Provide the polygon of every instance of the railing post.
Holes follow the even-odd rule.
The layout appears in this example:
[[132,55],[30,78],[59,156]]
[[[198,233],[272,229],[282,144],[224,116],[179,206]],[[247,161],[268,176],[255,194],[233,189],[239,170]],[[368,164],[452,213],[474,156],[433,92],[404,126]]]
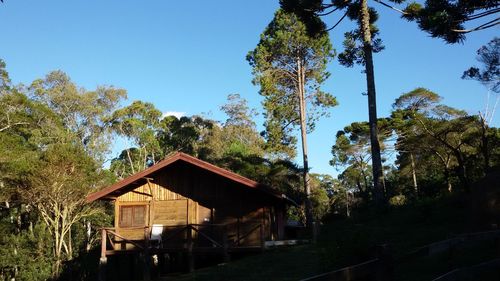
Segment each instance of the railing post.
[[[229,262],[230,260],[229,250],[228,237],[227,225],[224,225],[223,228],[222,238],[223,240],[223,254],[224,262]],[[238,243],[239,245],[239,242]]]
[[150,267],[151,262],[150,259],[151,259],[149,251],[150,241],[150,236],[149,227],[145,227],[144,230],[144,235],[145,241],[143,253],[143,280],[146,281],[150,281],[151,279],[151,265]]
[[390,247],[390,245],[386,244],[384,244],[377,247],[377,258],[379,259],[380,263],[380,264],[377,268],[376,276],[376,280],[381,281],[392,281],[393,279],[393,264],[392,253]]
[[193,241],[191,225],[187,225],[186,229],[187,231],[187,248],[188,268],[188,272],[193,272],[194,270],[194,265],[193,246]]
[[101,229],[101,254],[99,264],[99,275],[98,277],[99,281],[105,281],[106,279],[106,269],[107,261],[106,252],[106,248],[107,236],[106,229],[102,228],[104,229]]

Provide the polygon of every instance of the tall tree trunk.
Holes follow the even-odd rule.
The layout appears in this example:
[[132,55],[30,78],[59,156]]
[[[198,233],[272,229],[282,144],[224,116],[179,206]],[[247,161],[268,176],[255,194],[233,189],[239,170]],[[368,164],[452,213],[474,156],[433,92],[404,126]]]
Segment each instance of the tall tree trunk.
[[490,169],[490,162],[489,145],[487,133],[488,131],[488,126],[487,122],[484,117],[480,114],[481,135],[481,143],[480,148],[483,155],[483,166],[484,174],[488,173]]
[[463,186],[465,192],[470,192],[470,188],[469,177],[468,179],[466,164],[464,159],[460,152],[457,149],[455,152],[455,157],[457,158],[458,166],[458,175],[459,179]]
[[415,194],[418,198],[418,187],[416,173],[416,169],[415,164],[414,157],[412,152],[410,152],[410,156],[412,172],[413,182]]
[[384,204],[385,200],[383,176],[380,146],[378,138],[377,116],[376,103],[376,93],[373,62],[370,23],[370,17],[368,9],[367,0],[361,0],[361,8],[360,29],[362,33],[365,59],[365,68],[367,84],[368,106],[369,116],[370,136],[371,146],[372,162],[374,197],[375,203],[379,206]]
[[132,173],[133,174],[135,174],[134,164],[131,158],[130,151],[130,150],[128,147],[126,150],[127,154],[127,158],[128,158]]
[[70,225],[68,232],[68,258],[70,261],[73,257],[73,253],[72,240],[72,230]]
[[86,221],[85,223],[86,231],[86,252],[90,252],[91,248],[91,238],[92,232],[91,223],[90,221]]
[[450,173],[448,167],[448,166],[447,164],[445,171],[445,175],[447,187],[448,192],[450,193],[454,190],[453,189],[450,179]]
[[302,145],[303,167],[303,176],[304,190],[306,197],[305,203],[306,217],[306,227],[312,231],[314,241],[316,239],[315,235],[316,233],[314,229],[314,219],[312,211],[312,206],[310,197],[311,195],[308,160],[307,139],[306,114],[305,89],[305,71],[301,59],[297,59],[298,86],[299,114],[300,119],[301,141]]

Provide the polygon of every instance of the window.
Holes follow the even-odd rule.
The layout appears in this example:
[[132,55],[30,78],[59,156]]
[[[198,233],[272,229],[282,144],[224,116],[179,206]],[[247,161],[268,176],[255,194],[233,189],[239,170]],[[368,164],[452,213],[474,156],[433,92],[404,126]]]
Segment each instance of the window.
[[136,227],[145,226],[146,210],[146,205],[134,205],[132,206],[120,206],[120,215],[119,226],[122,227]]

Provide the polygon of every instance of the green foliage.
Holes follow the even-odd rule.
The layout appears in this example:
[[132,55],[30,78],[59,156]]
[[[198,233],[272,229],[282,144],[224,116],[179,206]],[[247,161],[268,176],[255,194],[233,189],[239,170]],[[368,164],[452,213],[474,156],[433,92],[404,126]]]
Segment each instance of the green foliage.
[[34,81],[28,91],[22,87],[10,86],[7,72],[2,64],[2,84],[0,98],[0,196],[6,207],[0,207],[2,214],[0,225],[1,255],[10,257],[1,261],[0,272],[5,276],[23,280],[45,280],[51,277],[57,277],[63,262],[75,256],[82,244],[79,235],[71,237],[70,233],[76,231],[83,218],[98,213],[100,208],[85,203],[86,194],[108,182],[108,175],[100,169],[110,135],[105,123],[111,112],[124,95],[124,91],[116,90],[111,87],[101,87],[91,92],[79,88],[62,72],[52,72],[43,79]]
[[404,10],[404,14],[402,17],[410,21],[416,21],[420,29],[428,33],[433,37],[442,39],[449,43],[458,43],[464,41],[467,33],[474,31],[492,27],[499,23],[495,20],[489,21],[474,28],[468,29],[465,26],[468,22],[490,16],[495,14],[499,5],[498,1],[494,0],[476,1],[431,0],[428,0],[423,4],[416,2],[411,2]]
[[392,206],[402,206],[406,204],[407,202],[406,196],[402,195],[398,195],[391,197],[389,200],[389,204]]
[[[0,280],[10,280],[15,279],[31,281],[42,280],[48,280],[52,275],[52,256],[50,248],[46,245],[52,241],[52,237],[45,224],[37,224],[28,230],[24,230],[16,234],[11,234],[2,229],[0,233],[5,234],[0,236],[0,270]],[[2,227],[8,227],[9,223],[4,220],[0,223]]]
[[122,89],[115,89],[114,87],[100,86],[91,92],[79,87],[62,71],[53,71],[47,75],[44,79],[39,79],[34,81],[29,88],[30,98],[34,101],[44,105],[60,118],[65,130],[59,137],[78,142],[85,148],[86,152],[102,164],[109,149],[111,132],[107,126],[107,121],[122,99],[126,97],[126,91]]
[[500,93],[500,37],[495,37],[486,45],[481,47],[477,52],[477,61],[482,64],[482,70],[477,67],[472,67],[464,72],[462,78],[465,79],[471,79],[476,80],[480,82],[485,85],[488,89],[496,93]]
[[330,211],[330,199],[326,190],[322,188],[314,188],[311,192],[311,199],[313,214],[315,218],[315,221],[321,221],[324,216]]
[[158,138],[164,155],[177,151],[179,151],[197,156],[201,153],[201,149],[204,145],[199,143],[201,142],[205,143],[215,129],[215,122],[203,118],[198,116],[178,118],[174,116],[167,116],[161,120],[161,128],[158,132]]
[[121,156],[112,161],[120,161],[122,162],[112,164],[118,177],[123,177],[145,169],[160,160],[162,153],[159,141],[156,135],[160,125],[160,119],[162,114],[153,104],[140,101],[135,101],[130,105],[119,109],[113,112],[107,121],[108,126],[118,135],[129,141],[129,147],[125,149]]
[[[332,160],[330,160],[330,165],[343,172],[338,176],[342,183],[347,189],[358,192],[365,200],[370,200],[372,191],[372,171],[370,163],[371,159],[370,132],[369,122],[354,122],[341,131],[337,132],[335,144],[332,147]],[[379,140],[381,144],[381,148],[383,153],[387,150],[385,143],[389,140],[393,133],[392,120],[388,118],[378,119],[379,136]]]
[[400,152],[396,162],[399,166],[400,176],[407,177],[410,164],[410,157],[413,157],[417,168],[415,172],[418,180],[424,184],[419,189],[426,194],[426,188],[433,194],[437,191],[430,191],[440,186],[446,187],[450,192],[457,181],[462,188],[468,190],[472,182],[484,176],[491,164],[489,158],[497,156],[496,148],[487,144],[496,142],[495,129],[485,129],[481,120],[476,116],[469,116],[463,111],[438,103],[441,99],[438,95],[426,89],[419,88],[396,99],[395,110],[392,115],[398,137],[396,148]]
[[321,91],[320,86],[329,76],[326,66],[333,56],[333,50],[327,33],[312,37],[308,34],[306,26],[296,15],[278,9],[275,16],[262,35],[259,43],[256,48],[247,55],[247,59],[253,68],[254,79],[253,83],[260,86],[260,93],[264,98],[263,104],[265,111],[265,136],[269,146],[267,151],[290,157],[294,156],[296,140],[292,129],[300,124],[299,96],[303,90],[308,105],[309,111],[306,119],[308,131],[314,130],[315,121],[320,117],[328,114],[327,109],[337,105],[336,99],[331,95]]

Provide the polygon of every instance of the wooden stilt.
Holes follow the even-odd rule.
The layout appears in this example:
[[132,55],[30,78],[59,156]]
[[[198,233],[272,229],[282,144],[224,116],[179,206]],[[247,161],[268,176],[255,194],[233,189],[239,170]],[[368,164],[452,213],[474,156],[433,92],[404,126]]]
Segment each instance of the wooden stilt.
[[99,262],[99,275],[98,277],[99,281],[105,281],[106,279],[106,267],[107,263],[106,250],[106,246],[107,238],[106,229],[101,229],[101,254]]
[[151,279],[151,257],[149,252],[150,244],[150,236],[149,227],[145,227],[144,232],[145,244],[143,252],[143,280],[146,281],[150,281]]
[[188,266],[188,270],[189,272],[193,272],[194,270],[194,262],[193,247],[192,230],[190,225],[188,225],[186,229],[187,229],[187,250]]
[[[227,226],[224,226],[223,231],[223,256],[224,262],[228,262],[230,261],[229,248],[228,235]],[[238,243],[239,245],[239,240]]]

